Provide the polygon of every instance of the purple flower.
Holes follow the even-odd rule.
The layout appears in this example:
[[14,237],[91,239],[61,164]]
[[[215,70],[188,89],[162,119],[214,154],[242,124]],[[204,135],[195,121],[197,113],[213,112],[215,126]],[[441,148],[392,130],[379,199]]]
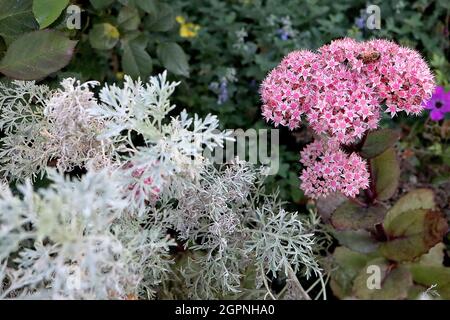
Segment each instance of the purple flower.
[[282,29],[278,29],[276,32],[281,40],[285,41],[288,40],[290,35],[289,34],[286,30]]
[[217,94],[218,100],[217,98],[217,103],[220,105],[228,101],[229,98],[228,87],[227,79],[223,78],[220,82],[211,82],[208,87],[212,91]]
[[361,30],[365,28],[365,24],[366,20],[365,17],[359,17],[355,19],[355,25],[359,28],[357,29],[361,29]]
[[220,105],[224,103],[228,100],[228,89],[227,82],[226,80],[222,80],[220,84],[219,91],[218,100],[218,104]]
[[435,91],[430,100],[425,104],[425,108],[430,110],[430,118],[434,121],[438,121],[443,119],[446,113],[450,112],[450,92],[445,93],[444,87],[438,86]]

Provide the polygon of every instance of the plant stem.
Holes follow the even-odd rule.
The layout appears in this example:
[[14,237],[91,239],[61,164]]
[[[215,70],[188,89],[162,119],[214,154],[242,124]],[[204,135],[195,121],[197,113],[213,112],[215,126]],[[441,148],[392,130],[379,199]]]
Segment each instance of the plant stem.
[[370,132],[366,131],[361,139],[361,141],[357,144],[355,149],[356,152],[360,152],[365,143],[369,133]]
[[368,163],[369,179],[369,189],[367,189],[365,190],[366,202],[368,205],[373,203],[376,198],[377,195],[376,190],[376,184],[375,177],[373,173],[372,167],[370,159],[368,159]]
[[367,138],[369,132],[367,131],[366,131],[359,142],[345,146],[345,145],[342,146],[343,150],[349,153],[355,152],[358,153],[360,152]]
[[310,296],[308,294],[304,289],[297,278],[297,277],[290,265],[287,266],[288,276],[289,280],[293,281],[298,291],[298,292],[303,300],[311,300]]
[[275,296],[272,294],[271,289],[267,281],[266,274],[265,276],[264,268],[262,264],[260,264],[261,273],[263,280],[264,285],[267,291],[267,292],[273,300],[277,300]]

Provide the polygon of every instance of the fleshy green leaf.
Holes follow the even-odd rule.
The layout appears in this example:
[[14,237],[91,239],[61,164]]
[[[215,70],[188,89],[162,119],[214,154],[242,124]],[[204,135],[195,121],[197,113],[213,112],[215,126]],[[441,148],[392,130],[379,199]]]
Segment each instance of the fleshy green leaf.
[[409,193],[401,198],[387,214],[383,224],[387,239],[380,247],[380,252],[389,259],[396,261],[410,261],[419,256],[427,252],[434,246],[441,241],[448,228],[446,220],[439,211],[433,210],[434,206],[434,201],[429,189],[420,189]]
[[446,248],[445,244],[441,242],[439,243],[429,250],[429,252],[421,256],[420,259],[419,263],[423,265],[440,266],[442,266],[444,262],[444,252]]
[[428,288],[424,286],[416,284],[412,284],[414,285],[410,287],[408,294],[407,300],[417,300]]
[[396,143],[400,136],[399,132],[395,131],[391,129],[379,129],[381,130],[374,131],[369,133],[364,143],[360,153],[362,157],[367,158],[372,158],[377,156],[381,154]]
[[147,78],[151,74],[152,70],[152,60],[150,56],[146,50],[147,42],[147,38],[142,35],[130,40],[124,40],[122,44],[123,51],[122,60],[122,67],[124,72],[132,77],[136,78],[138,77]]
[[95,24],[89,33],[89,41],[92,47],[96,49],[103,50],[109,50],[113,48],[117,43],[119,39],[120,34],[116,27],[108,23],[102,23],[98,24]]
[[372,176],[374,180],[376,187],[376,191],[377,199],[382,200],[386,200],[390,198],[394,194],[398,187],[399,178],[400,174],[400,170],[395,151],[393,148],[389,148],[378,156],[370,160],[371,162]]
[[420,189],[416,189],[409,192],[401,197],[388,212],[384,221],[384,225],[386,226],[390,225],[393,220],[403,213],[411,210],[422,209],[435,209],[436,207],[434,199],[434,195],[433,191],[429,189],[422,188]]
[[73,54],[73,51],[77,41],[73,41],[67,38],[60,32],[49,30],[42,30],[25,34],[13,42],[9,47],[4,57],[0,62],[0,72],[12,78],[27,80],[40,79],[50,74],[59,70],[68,64]]
[[182,48],[178,44],[171,42],[166,43],[162,43],[158,45],[157,50],[157,54],[159,59],[167,70],[177,75],[189,76],[189,67],[187,57]]
[[384,218],[386,211],[384,207],[377,205],[367,207],[363,207],[355,203],[350,201],[346,201],[337,208],[333,213],[331,217],[331,222],[334,227],[339,230],[346,230],[371,229],[377,224],[382,222]]
[[[383,258],[378,258],[368,262],[360,272],[354,281],[353,290],[354,295],[356,298],[368,300],[369,299],[382,300],[407,299],[409,290],[413,286],[412,275],[406,267],[402,266],[393,267]],[[375,268],[379,268],[380,282],[380,289],[374,288],[368,286],[368,282],[371,282],[369,277],[374,277],[375,273],[369,272],[369,266],[373,266]]]
[[69,0],[33,0],[33,13],[40,26],[42,30],[50,25],[58,18],[69,3]]
[[398,261],[409,261],[427,252],[434,246],[441,241],[448,228],[446,222],[441,213],[435,210],[435,205],[433,192],[428,189],[418,189],[410,192],[399,199],[393,207],[389,210],[383,223],[385,232],[389,240],[380,246],[380,252],[387,258]]
[[330,286],[335,296],[341,299],[350,296],[352,293],[353,281],[359,273],[362,268],[367,264],[367,262],[374,258],[374,254],[364,254],[352,251],[344,247],[337,247],[333,254],[333,263],[336,268],[331,274]]
[[334,230],[332,234],[338,240],[340,244],[352,250],[357,252],[364,253],[374,252],[378,248],[378,244],[368,231],[362,230],[348,230],[340,231]]
[[36,30],[38,25],[33,15],[32,8],[32,0],[13,1],[9,0],[0,0],[0,36],[4,38],[6,44],[9,44],[19,36],[29,31]]
[[414,264],[409,267],[411,274],[412,272],[413,280],[417,283],[429,287],[435,285],[437,286],[432,289],[437,291],[442,299],[450,299],[450,268],[442,266],[432,266],[420,264]]
[[337,192],[329,194],[327,197],[322,197],[316,200],[316,205],[319,216],[320,215],[323,222],[328,223],[330,219],[333,212],[341,205],[348,200],[342,193]]

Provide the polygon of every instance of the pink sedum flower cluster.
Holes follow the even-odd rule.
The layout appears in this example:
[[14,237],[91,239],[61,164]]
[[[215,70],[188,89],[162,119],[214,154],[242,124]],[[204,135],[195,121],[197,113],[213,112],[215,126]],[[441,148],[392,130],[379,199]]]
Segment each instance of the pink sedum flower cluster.
[[330,143],[323,140],[316,140],[304,148],[301,154],[301,162],[307,168],[303,170],[301,177],[302,182],[302,188],[307,195],[313,198],[317,198],[323,195],[335,192],[340,192],[349,197],[354,197],[359,193],[359,189],[364,189],[368,187],[369,183],[369,174],[367,170],[366,163],[360,156],[355,153],[348,155],[340,149],[338,143]]
[[[433,76],[429,68],[418,52],[398,45],[386,40],[374,40],[362,43],[351,39],[341,39],[322,47],[315,53],[308,51],[295,51],[286,56],[276,68],[272,70],[262,84],[261,93],[263,103],[262,112],[267,121],[273,122],[275,126],[282,125],[294,129],[299,127],[303,116],[316,134],[322,137],[322,146],[328,138],[346,145],[354,143],[361,139],[366,132],[377,128],[381,116],[382,106],[392,117],[401,111],[416,115],[423,111],[423,102],[431,98],[435,85]],[[368,181],[359,180],[359,176],[368,178],[368,174],[358,174],[353,187],[345,186],[351,181],[347,179],[340,187],[330,187],[323,182],[329,179],[308,169],[316,165],[327,165],[322,161],[311,163],[307,161],[302,186],[306,194],[314,198],[327,194],[335,189],[353,197],[359,192],[353,189],[367,187]],[[343,158],[348,158],[338,147],[323,147],[324,152],[340,154]],[[344,163],[338,160],[332,167]],[[350,155],[354,161],[358,155]],[[365,161],[359,158],[360,163],[365,164]]]

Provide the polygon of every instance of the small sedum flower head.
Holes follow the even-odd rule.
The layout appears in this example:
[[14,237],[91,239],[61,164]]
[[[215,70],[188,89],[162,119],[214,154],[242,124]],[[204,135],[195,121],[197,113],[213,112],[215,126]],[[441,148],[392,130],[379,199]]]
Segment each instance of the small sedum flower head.
[[316,198],[336,192],[340,192],[349,197],[354,197],[358,194],[360,189],[366,189],[369,185],[369,173],[367,169],[367,163],[356,153],[347,154],[343,151],[339,149],[339,145],[336,143],[317,140],[305,147],[301,153],[301,163],[307,168],[302,172],[301,177],[302,182],[301,187],[304,191],[306,195],[312,198]]

